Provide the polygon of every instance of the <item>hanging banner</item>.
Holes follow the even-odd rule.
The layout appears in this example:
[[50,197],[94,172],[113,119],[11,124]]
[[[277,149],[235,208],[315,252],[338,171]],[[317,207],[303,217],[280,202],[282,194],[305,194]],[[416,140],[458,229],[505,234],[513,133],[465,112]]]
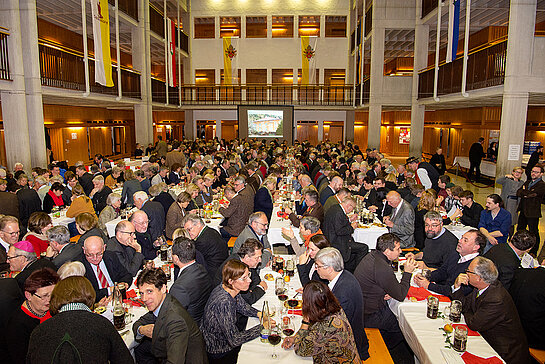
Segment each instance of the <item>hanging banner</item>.
[[446,63],[449,63],[455,60],[457,55],[459,39],[460,8],[460,4],[461,0],[449,0],[449,12],[448,35],[448,39],[446,57]]
[[228,37],[223,37],[223,49],[224,71],[224,85],[233,85],[238,84],[238,66],[237,68],[238,60],[238,38]]
[[93,27],[94,54],[95,62],[95,82],[108,87],[113,87],[112,72],[110,49],[110,31],[108,0],[90,0],[92,9]]
[[167,66],[168,78],[168,82],[170,87],[177,87],[176,68],[176,52],[175,37],[176,27],[174,22],[170,19],[168,19],[167,28],[167,37],[168,53],[167,60],[168,64]]
[[302,85],[316,84],[316,51],[317,37],[301,36],[302,73],[301,84]]

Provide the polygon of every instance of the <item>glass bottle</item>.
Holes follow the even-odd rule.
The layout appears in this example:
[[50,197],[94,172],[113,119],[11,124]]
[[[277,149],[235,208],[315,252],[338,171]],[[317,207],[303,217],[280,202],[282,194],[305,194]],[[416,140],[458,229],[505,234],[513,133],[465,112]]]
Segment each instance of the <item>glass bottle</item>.
[[264,301],[263,306],[261,313],[261,323],[262,327],[260,335],[261,342],[264,343],[268,343],[268,339],[270,324],[269,312],[268,301]]

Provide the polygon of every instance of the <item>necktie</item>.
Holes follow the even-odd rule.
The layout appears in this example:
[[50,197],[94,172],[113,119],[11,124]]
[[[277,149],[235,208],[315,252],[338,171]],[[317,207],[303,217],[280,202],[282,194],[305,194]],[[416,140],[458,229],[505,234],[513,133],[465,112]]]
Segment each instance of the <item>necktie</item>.
[[97,275],[99,279],[101,287],[102,288],[107,288],[108,286],[108,282],[105,276],[98,265],[97,266]]

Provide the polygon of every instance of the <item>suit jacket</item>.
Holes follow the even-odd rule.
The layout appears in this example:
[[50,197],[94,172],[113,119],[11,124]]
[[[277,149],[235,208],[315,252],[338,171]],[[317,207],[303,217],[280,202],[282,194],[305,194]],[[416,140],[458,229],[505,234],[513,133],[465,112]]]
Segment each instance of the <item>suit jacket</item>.
[[273,208],[273,202],[270,193],[266,187],[259,188],[255,195],[254,200],[254,212],[261,211],[265,213],[269,222],[271,219]]
[[85,172],[82,176],[78,178],[78,180],[80,184],[83,188],[86,195],[89,196],[90,192],[93,190],[94,186],[92,182],[94,176],[87,172]]
[[[445,260],[441,266],[431,272],[431,280],[428,289],[434,292],[447,296],[451,296],[452,292],[452,288],[451,288],[459,274],[464,273],[469,266],[471,260],[462,263],[458,263],[460,256],[459,252],[453,251]],[[462,289],[467,293],[471,291],[470,287],[464,285]]]
[[[324,209],[321,204],[318,202],[312,207],[308,207],[302,215],[302,217],[309,216],[311,216],[317,218],[320,222],[320,226],[322,226],[324,221]],[[300,219],[292,212],[289,216],[289,218],[293,225],[298,228],[300,225]]]
[[[247,239],[252,238],[260,240],[250,225],[246,225],[243,231],[240,233],[235,242],[232,251],[233,253],[237,253],[242,245]],[[262,258],[261,267],[265,267],[268,263],[272,256],[271,251],[272,253],[272,247],[268,240],[268,236],[264,235],[261,241],[263,245],[263,251]]]
[[203,336],[196,323],[189,314],[177,300],[169,294],[167,294],[156,318],[153,312],[148,312],[133,324],[133,332],[138,341],[142,341],[143,338],[138,336],[138,328],[143,325],[154,324],[153,334],[151,341],[151,352],[160,362],[176,364],[174,363],[184,364],[182,363],[201,364],[208,363]]
[[324,212],[328,211],[330,207],[336,204],[338,204],[340,203],[336,195],[336,194],[329,197],[323,207]]
[[140,210],[145,211],[149,219],[149,226],[148,230],[150,233],[152,241],[155,241],[161,234],[162,236],[165,226],[165,212],[163,206],[159,202],[147,200]]
[[211,279],[206,268],[196,262],[182,270],[181,274],[177,277],[175,277],[175,281],[170,288],[169,293],[180,302],[180,303],[197,323],[200,324],[208,298],[212,289],[212,284]]
[[511,297],[499,281],[495,281],[477,298],[478,291],[476,288],[469,294],[465,296],[463,292],[459,290],[453,293],[452,298],[462,301],[462,311],[464,315],[467,326],[471,329],[479,332],[483,337],[502,358],[509,364],[529,363],[529,349],[525,334],[518,315],[516,307]]
[[154,201],[158,202],[163,206],[165,217],[171,205],[175,202],[174,198],[170,195],[170,193],[162,191],[160,194],[153,198],[153,202]]
[[246,198],[240,195],[236,195],[230,202],[229,207],[220,207],[219,212],[227,219],[226,224],[224,221],[224,229],[230,234],[234,236],[238,236],[242,231],[247,223],[248,219],[250,215],[253,211],[247,203]]
[[170,207],[166,215],[166,219],[165,234],[168,239],[172,239],[172,235],[177,228],[182,227],[181,223],[186,214],[185,210],[175,201]]
[[144,233],[136,232],[136,238],[142,249],[142,255],[143,253],[145,259],[148,260],[152,260],[156,258],[157,256],[157,248],[153,246],[153,241],[149,232],[149,227],[148,230]]
[[[106,250],[103,255],[102,259],[104,262],[109,275],[113,283],[125,282],[130,286],[132,282],[132,276],[120,262],[115,252]],[[93,268],[83,254],[80,261],[84,264],[86,271],[85,276],[90,282],[96,293],[96,302],[109,294],[107,288],[99,289],[99,285]]]
[[126,205],[133,206],[134,204],[133,195],[134,193],[142,190],[142,187],[140,183],[137,179],[132,179],[134,180],[125,181],[123,185],[122,196],[122,202]]
[[369,347],[368,340],[364,328],[363,314],[364,310],[363,295],[358,281],[349,271],[343,270],[340,275],[333,288],[332,292],[339,301],[352,328],[356,345],[361,359],[365,360],[370,357],[368,351]]
[[195,248],[203,254],[210,277],[214,277],[218,269],[228,256],[228,248],[226,243],[217,230],[205,226],[195,241]]
[[42,211],[42,203],[36,191],[27,187],[23,187],[17,191],[17,197],[19,201],[19,218],[21,226],[27,226],[29,217],[33,212]]
[[247,204],[249,204],[250,210],[252,212],[254,211],[254,207],[255,193],[252,188],[248,187],[246,187],[241,190],[240,190],[238,194],[244,198]]
[[497,268],[499,274],[498,279],[508,291],[509,289],[516,270],[520,267],[520,259],[513,250],[507,243],[501,243],[492,247],[484,256],[485,257],[493,261]]
[[347,216],[343,210],[340,204],[331,207],[326,214],[324,218],[323,232],[331,244],[331,246],[337,248],[341,253],[345,262],[349,260],[351,253],[350,244],[355,242],[352,236],[354,230]]
[[101,214],[99,213],[105,208],[107,204],[106,203],[108,197],[112,192],[112,191],[109,186],[104,186],[102,189],[94,194],[92,199],[94,208],[97,214]]
[[319,201],[322,206],[323,206],[329,197],[334,195],[335,193],[332,188],[328,186],[329,187],[324,188],[324,189],[320,194],[320,199]]
[[49,268],[56,272],[56,266],[48,259],[44,258],[42,259],[38,259],[26,266],[15,278],[22,292],[24,292],[24,284],[26,280],[34,271],[39,270],[43,268]]
[[82,251],[82,243],[72,243],[70,242],[63,247],[61,251],[57,256],[52,259],[53,264],[57,267],[57,269],[61,267],[64,263],[70,261],[78,261],[81,259]]
[[140,180],[141,189],[147,193],[151,185],[151,182],[149,178],[146,178],[141,181]]
[[[405,201],[406,200],[401,200],[401,206],[398,206],[397,213],[396,211],[395,216],[390,215],[391,220],[394,224],[392,228],[388,229],[391,233],[395,233],[401,240],[401,247],[405,248],[414,246],[414,211],[410,204]],[[394,214],[393,210],[391,214]]]
[[19,219],[19,201],[16,194],[9,192],[0,192],[0,214],[13,216]]
[[142,253],[138,253],[134,248],[124,245],[119,242],[115,236],[108,240],[106,246],[106,250],[111,251],[115,253],[119,261],[132,276],[134,277],[141,268],[143,263],[144,257]]
[[[19,287],[17,280],[13,278],[2,278],[0,281],[0,292],[3,292],[0,295],[0,328],[4,333],[4,328],[14,310],[18,308],[22,303],[24,301],[24,297]],[[0,353],[3,352],[2,347],[4,346],[0,345]],[[0,343],[3,338],[2,335],[0,335]]]
[[545,194],[545,182],[541,180],[529,188],[530,181],[526,181],[522,187],[518,189],[517,193],[517,197],[519,197],[520,201],[517,211],[519,211],[529,218],[541,218],[541,203]]
[[539,268],[534,269],[529,268],[525,269],[521,268],[516,270],[509,290],[518,311],[522,325],[527,337],[530,348],[545,350],[545,332],[543,328],[545,324],[545,285],[542,283],[545,282],[545,268]]
[[252,187],[254,193],[258,193],[257,192],[260,188],[261,183],[262,181],[257,173],[254,173],[253,175],[249,177],[246,181],[246,185]]

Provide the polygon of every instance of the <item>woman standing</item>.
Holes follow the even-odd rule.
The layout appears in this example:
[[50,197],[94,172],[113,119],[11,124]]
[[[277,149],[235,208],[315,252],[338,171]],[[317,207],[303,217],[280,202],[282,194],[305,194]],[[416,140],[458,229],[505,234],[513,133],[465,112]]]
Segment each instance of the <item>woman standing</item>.
[[285,337],[282,347],[286,349],[294,348],[296,354],[305,357],[312,357],[315,364],[336,363],[361,363],[356,346],[352,330],[347,318],[339,302],[327,285],[321,282],[311,281],[304,286],[302,311],[303,319],[300,329],[293,337]]
[[496,194],[487,195],[486,202],[486,209],[482,211],[478,227],[481,232],[487,237],[488,241],[483,253],[485,253],[494,245],[501,243],[507,243],[507,240],[512,221],[510,213],[503,208],[503,202],[500,196]]

